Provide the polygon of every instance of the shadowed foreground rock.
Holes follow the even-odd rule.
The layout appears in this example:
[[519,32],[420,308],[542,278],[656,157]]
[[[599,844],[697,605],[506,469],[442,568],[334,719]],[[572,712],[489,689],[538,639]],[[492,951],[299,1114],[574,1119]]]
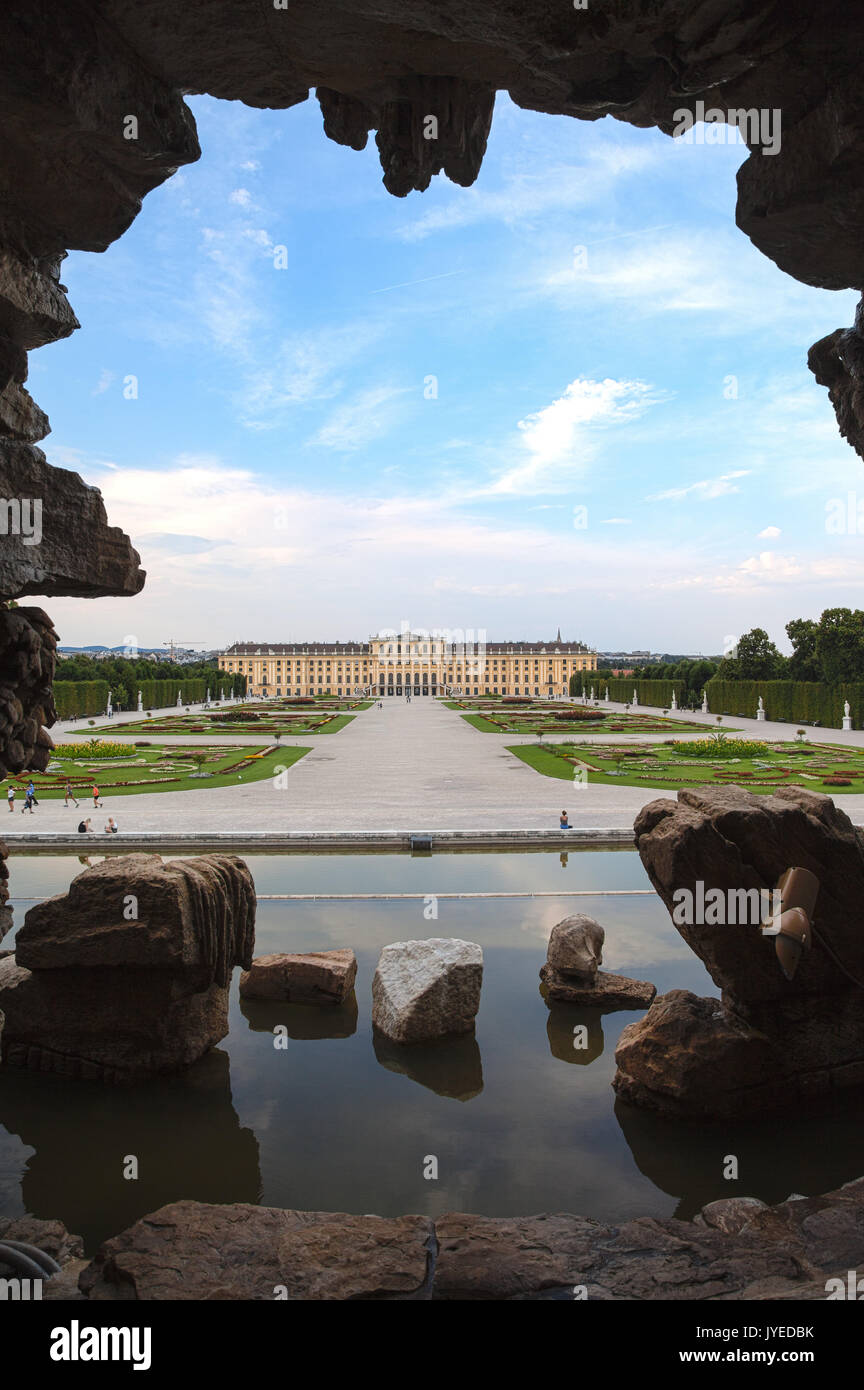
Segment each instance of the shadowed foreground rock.
[[164,862],[156,855],[136,854],[107,860],[77,876],[65,893],[31,908],[17,937],[15,955],[0,959],[0,1008],[6,1016],[1,1055],[7,1065],[113,1082],[134,1081],[191,1064],[228,1033],[228,988],[233,967],[250,965],[254,941],[255,895],[251,874],[239,858],[217,854]]
[[183,1200],[162,1208],[105,1243],[79,1280],[82,1292],[96,1300],[232,1299],[519,1300],[574,1299],[574,1289],[583,1285],[589,1300],[652,1300],[825,1299],[826,1281],[864,1264],[864,1178],[822,1196],[787,1201],[773,1208],[739,1198],[713,1202],[692,1222],[638,1218],[616,1227],[571,1214],[505,1218],[449,1213],[433,1222],[417,1215],[397,1218],[294,1211],[248,1205],[208,1205]]
[[672,921],[722,990],[721,1000],[700,998],[679,989],[657,999],[644,1018],[626,1027],[618,1043],[615,1089],[628,1101],[677,1116],[725,1116],[790,1105],[831,1091],[864,1085],[864,989],[855,981],[864,981],[864,833],[827,797],[797,788],[784,788],[767,798],[733,787],[678,792],[678,801],[658,800],[643,808],[635,822],[636,844],[651,881],[672,915],[676,890],[687,889],[696,900],[700,880],[706,895],[719,888],[729,905],[738,890],[774,890],[783,872],[793,866],[808,869],[820,879],[812,949],[804,955],[792,980],[786,979],[778,965],[773,938],[762,935],[759,923],[727,921],[724,925]]

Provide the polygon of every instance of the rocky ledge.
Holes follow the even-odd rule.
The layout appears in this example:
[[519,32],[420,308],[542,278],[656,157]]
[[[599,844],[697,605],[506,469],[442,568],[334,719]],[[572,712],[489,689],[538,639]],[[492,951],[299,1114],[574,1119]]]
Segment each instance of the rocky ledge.
[[181,1200],[146,1216],[104,1245],[80,1277],[80,1291],[91,1300],[539,1300],[820,1300],[827,1297],[826,1282],[864,1264],[864,1177],[822,1196],[792,1198],[772,1208],[755,1199],[735,1198],[712,1202],[691,1222],[643,1217],[616,1226],[569,1214],[501,1218],[449,1212],[434,1221],[414,1214],[397,1218],[286,1210],[245,1204],[213,1205]]
[[[701,960],[722,993],[719,1001],[678,990],[657,998],[645,1016],[623,1030],[616,1054],[615,1088],[625,1100],[675,1116],[719,1117],[793,1105],[836,1090],[864,1086],[864,934],[861,930],[861,904],[864,899],[864,834],[828,797],[797,788],[782,788],[769,798],[732,786],[679,792],[677,801],[657,800],[642,809],[635,822],[636,845],[651,881],[669,910],[674,925]],[[774,938],[762,933],[759,917],[742,921],[743,894],[754,890],[768,901],[784,872],[793,866],[808,870],[820,881],[812,929],[813,943],[791,980],[779,968]],[[715,892],[727,906],[720,922],[683,919],[711,914],[682,912],[682,890],[693,904]]]
[[1,1040],[3,1062],[11,1066],[112,1082],[136,1081],[191,1065],[228,1033],[228,988],[234,966],[251,966],[256,903],[253,881],[245,863],[231,855],[214,855],[164,862],[156,855],[137,854],[108,859],[76,876],[66,893],[31,907],[16,938],[15,954],[0,958],[0,1010],[6,1017]]

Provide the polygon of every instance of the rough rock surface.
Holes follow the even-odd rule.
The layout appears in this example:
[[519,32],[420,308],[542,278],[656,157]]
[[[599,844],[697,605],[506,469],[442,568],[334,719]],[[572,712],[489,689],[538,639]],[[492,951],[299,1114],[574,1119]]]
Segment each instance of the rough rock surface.
[[602,949],[605,938],[604,928],[594,919],[584,914],[577,914],[564,919],[553,926],[547,949],[547,963],[554,971],[590,985],[596,976],[602,961]]
[[617,1010],[647,1008],[656,996],[656,986],[649,982],[641,981],[609,972],[598,972],[592,981],[585,982],[573,976],[557,971],[547,963],[540,969],[540,977],[546,987],[548,997],[557,1002],[592,1007],[608,1012]]
[[80,1289],[92,1299],[311,1299],[574,1300],[574,1289],[583,1286],[589,1300],[825,1300],[827,1280],[864,1265],[864,1178],[821,1196],[791,1199],[771,1208],[754,1199],[736,1198],[710,1203],[693,1222],[642,1217],[614,1226],[571,1214],[496,1218],[463,1213],[447,1213],[433,1222],[415,1215],[396,1219],[328,1213],[288,1211],[245,1204],[211,1205],[182,1200],[160,1209],[105,1243],[80,1278]]
[[244,1204],[215,1205],[180,1200],[141,1219],[127,1231],[106,1242],[80,1280],[80,1288],[91,1299],[160,1300],[333,1300],[354,1299],[401,1300],[419,1297],[426,1283],[430,1254],[431,1223],[418,1215],[389,1219],[340,1213],[302,1212]]
[[6,1016],[1,1055],[8,1065],[108,1081],[133,1081],[189,1065],[227,1034],[228,987],[234,965],[250,966],[254,939],[255,889],[246,864],[231,855],[208,855],[165,863],[156,855],[138,854],[109,859],[79,875],[64,894],[30,908],[16,940],[16,954],[0,960],[0,1005]]
[[795,1103],[809,1096],[864,1084],[864,1018],[858,981],[864,979],[864,945],[858,905],[864,894],[864,835],[829,798],[802,789],[783,788],[769,798],[732,786],[679,792],[677,802],[660,799],[643,808],[635,822],[636,844],[652,883],[672,915],[676,890],[687,889],[696,897],[698,882],[728,894],[741,889],[773,890],[783,872],[793,865],[811,870],[821,880],[814,921],[814,943],[790,982],[778,967],[773,939],[762,935],[759,924],[675,924],[703,963],[722,992],[722,1000],[699,999],[685,991],[674,991],[656,1000],[644,1018],[624,1029],[619,1042],[615,1087],[626,1100],[675,1114],[726,1115]]
[[414,1043],[472,1030],[479,1007],[483,968],[482,952],[479,945],[457,939],[432,938],[427,940],[394,943],[383,948],[374,977],[372,1020],[375,1027],[393,1042]]
[[108,525],[100,490],[85,484],[77,473],[49,465],[42,450],[32,445],[0,440],[0,498],[19,500],[25,521],[36,516],[28,505],[35,500],[41,504],[40,516],[41,534],[37,544],[28,543],[27,527],[20,525],[19,534],[4,534],[0,548],[0,595],[7,598],[44,594],[95,597],[111,595],[132,596],[141,591],[146,577],[140,567],[140,557],[122,530]]
[[14,609],[0,608],[0,769],[8,773],[17,773],[23,770],[44,770],[50,760],[51,740],[44,726],[54,724],[56,717],[52,688],[56,657],[57,637],[48,615],[34,606]]
[[357,972],[356,958],[352,950],[344,948],[321,952],[299,953],[274,953],[254,958],[250,970],[240,975],[240,996],[251,999],[276,1000],[299,1004],[343,1004],[353,990]]

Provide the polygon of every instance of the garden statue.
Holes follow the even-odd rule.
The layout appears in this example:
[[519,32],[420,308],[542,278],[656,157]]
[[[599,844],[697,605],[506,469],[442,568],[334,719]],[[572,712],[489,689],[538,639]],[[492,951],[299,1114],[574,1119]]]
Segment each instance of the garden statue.
[[766,717],[763,698],[760,694],[758,698],[757,715],[757,721],[764,721]]
[[142,692],[139,688],[137,702],[137,706],[138,712],[143,712],[143,699]]
[[848,699],[844,703],[844,711],[842,723],[842,728],[845,730],[852,730],[851,709]]

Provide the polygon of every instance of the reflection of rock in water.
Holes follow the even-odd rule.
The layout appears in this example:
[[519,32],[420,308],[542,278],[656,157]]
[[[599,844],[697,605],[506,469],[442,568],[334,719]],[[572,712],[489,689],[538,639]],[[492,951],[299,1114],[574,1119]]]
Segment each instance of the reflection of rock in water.
[[318,1006],[291,1004],[278,1001],[259,1001],[240,998],[240,1012],[249,1024],[250,1031],[272,1033],[277,1026],[285,1027],[288,1038],[299,1040],[315,1040],[349,1038],[356,1032],[358,1013],[356,997],[353,990],[342,1005],[327,1004]]
[[[597,1010],[555,1003],[548,1000],[549,1014],[547,1022],[547,1033],[552,1056],[562,1061],[584,1065],[590,1064],[603,1054],[604,1042],[601,1013]],[[576,1042],[584,1041],[586,1046],[575,1046]],[[576,1028],[584,1030],[577,1037]]]
[[448,1037],[432,1043],[397,1044],[373,1028],[373,1043],[376,1059],[385,1069],[402,1074],[421,1085],[444,1097],[468,1101],[483,1091],[482,1059],[474,1033]]
[[[161,1205],[183,1198],[222,1203],[260,1201],[261,1187],[257,1139],[251,1129],[241,1128],[231,1099],[229,1056],[214,1049],[183,1073],[114,1091],[98,1082],[76,1082],[73,1087],[56,1076],[9,1069],[0,1074],[0,1123],[37,1152],[27,1162],[21,1188],[25,1209],[37,1217],[61,1219],[68,1229],[82,1234],[88,1249]],[[124,1160],[133,1154],[138,1160],[139,1180],[123,1179]]]
[[[864,1106],[849,1103],[849,1093],[840,1103],[809,1108],[806,1115],[747,1117],[714,1125],[674,1120],[615,1099],[614,1112],[638,1169],[660,1189],[680,1199],[674,1216],[690,1220],[703,1205],[720,1198],[751,1196],[774,1205],[796,1192],[811,1195],[832,1190],[861,1176],[861,1142],[864,1137]],[[727,1180],[722,1176],[726,1154],[738,1158],[738,1180]]]

